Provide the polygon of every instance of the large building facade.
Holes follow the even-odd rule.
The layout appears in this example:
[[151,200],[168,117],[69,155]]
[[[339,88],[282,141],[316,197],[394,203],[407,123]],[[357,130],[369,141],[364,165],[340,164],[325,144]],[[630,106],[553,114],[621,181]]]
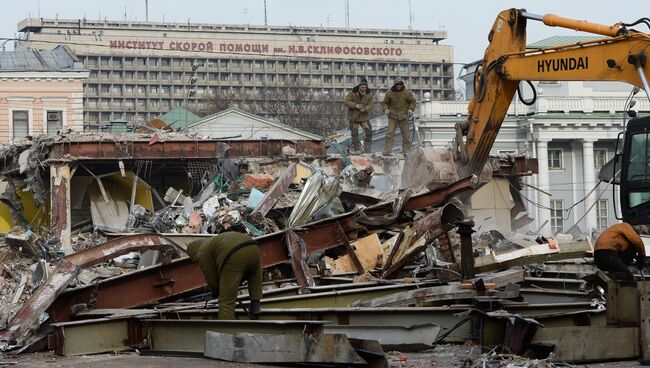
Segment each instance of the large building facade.
[[248,98],[263,98],[262,90],[271,87],[284,87],[297,84],[321,96],[341,96],[365,76],[372,88],[387,90],[396,76],[402,78],[419,99],[428,91],[434,99],[449,99],[454,97],[453,51],[451,46],[438,44],[447,37],[445,31],[388,30],[201,24],[43,19],[30,18],[19,23],[18,30],[22,32],[21,41],[16,42],[16,49],[51,49],[57,44],[68,44],[91,72],[84,89],[84,120],[90,124],[106,123],[116,119],[149,120],[182,105],[190,107],[220,95],[236,95]]

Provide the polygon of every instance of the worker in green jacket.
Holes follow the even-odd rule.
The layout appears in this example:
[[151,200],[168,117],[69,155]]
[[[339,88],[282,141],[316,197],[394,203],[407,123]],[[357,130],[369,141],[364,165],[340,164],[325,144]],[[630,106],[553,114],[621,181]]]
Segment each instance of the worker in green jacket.
[[235,314],[234,310],[240,284],[242,280],[247,279],[250,302],[250,312],[251,318],[256,319],[260,312],[260,300],[262,296],[262,276],[260,254],[256,241],[246,234],[235,232],[224,232],[213,237],[190,242],[186,251],[193,261],[198,262],[205,276],[208,286],[218,295],[219,309],[218,318],[224,320],[235,320]]
[[384,97],[382,105],[384,113],[388,116],[388,123],[385,141],[384,155],[392,155],[394,133],[396,128],[399,127],[402,137],[402,150],[404,154],[408,153],[411,149],[411,143],[409,139],[409,130],[410,121],[413,117],[416,105],[416,100],[413,94],[410,90],[406,89],[402,80],[398,78],[394,84]]
[[374,107],[374,97],[368,86],[367,80],[363,78],[358,85],[353,88],[346,96],[345,103],[348,108],[348,113],[347,115],[351,132],[351,138],[350,153],[354,154],[359,152],[360,144],[359,146],[358,128],[361,127],[364,132],[364,144],[366,153],[370,153],[372,144],[372,127],[369,121],[370,115]]

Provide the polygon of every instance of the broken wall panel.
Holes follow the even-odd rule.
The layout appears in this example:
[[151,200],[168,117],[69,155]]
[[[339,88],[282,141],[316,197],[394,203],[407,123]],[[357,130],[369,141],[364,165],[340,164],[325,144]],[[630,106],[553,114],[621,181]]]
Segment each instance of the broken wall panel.
[[51,225],[52,235],[58,240],[54,245],[68,254],[73,252],[70,239],[71,231],[70,184],[71,173],[69,164],[65,163],[52,163],[50,166],[50,192],[51,214]]

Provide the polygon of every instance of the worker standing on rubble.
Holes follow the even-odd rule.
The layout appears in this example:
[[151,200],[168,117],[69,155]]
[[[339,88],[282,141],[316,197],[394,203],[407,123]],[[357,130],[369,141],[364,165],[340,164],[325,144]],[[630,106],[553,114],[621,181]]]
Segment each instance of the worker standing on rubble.
[[645,247],[639,234],[633,226],[624,222],[612,226],[606,229],[597,239],[595,244],[594,259],[595,263],[601,270],[609,272],[613,278],[621,280],[633,280],[633,273],[627,268],[636,258],[636,267],[640,270],[646,267],[646,258]]
[[413,117],[416,105],[416,100],[413,94],[410,90],[406,89],[402,80],[398,78],[388,93],[384,97],[382,105],[384,113],[388,116],[388,125],[385,140],[385,144],[384,155],[388,155],[392,154],[393,141],[395,129],[399,126],[402,137],[402,149],[404,154],[408,153],[411,148],[411,143],[409,139],[409,122]]
[[246,234],[235,232],[224,232],[208,239],[198,240],[188,243],[187,252],[193,261],[198,262],[205,276],[208,286],[212,289],[213,295],[218,294],[219,309],[218,318],[224,320],[235,320],[234,310],[240,284],[243,279],[247,279],[250,302],[249,312],[252,319],[256,319],[260,313],[260,302],[262,295],[262,276],[260,254],[256,241]]
[[348,119],[351,132],[351,142],[350,153],[358,153],[360,149],[358,133],[359,126],[363,129],[365,137],[364,139],[365,153],[371,153],[372,135],[372,128],[369,121],[370,113],[372,112],[374,103],[372,94],[368,87],[367,81],[364,77],[357,86],[356,86],[346,95],[345,102],[348,108]]

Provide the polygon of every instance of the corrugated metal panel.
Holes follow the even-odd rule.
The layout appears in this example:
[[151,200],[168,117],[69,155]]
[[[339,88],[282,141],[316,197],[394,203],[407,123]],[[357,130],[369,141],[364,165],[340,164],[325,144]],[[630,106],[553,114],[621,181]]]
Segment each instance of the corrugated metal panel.
[[7,71],[56,71],[76,69],[82,69],[79,65],[75,65],[74,59],[66,50],[63,46],[59,46],[53,50],[35,51],[22,51],[0,52],[0,70]]

